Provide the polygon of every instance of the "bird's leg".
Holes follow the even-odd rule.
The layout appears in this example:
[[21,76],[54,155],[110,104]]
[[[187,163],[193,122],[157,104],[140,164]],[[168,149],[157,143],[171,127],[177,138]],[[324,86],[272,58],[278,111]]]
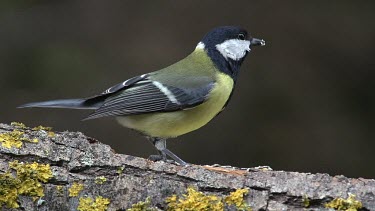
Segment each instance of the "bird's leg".
[[155,161],[164,160],[162,161],[167,161],[167,159],[166,154],[161,151],[160,149],[162,149],[166,148],[166,141],[165,139],[153,138],[150,137],[149,139],[151,142],[155,147],[158,151],[159,154],[157,155],[150,155],[149,158],[150,160]]
[[176,155],[166,148],[166,139],[158,138],[150,138],[151,141],[155,147],[159,152],[159,155],[152,155],[148,158],[151,160],[156,161],[160,160],[167,161],[167,156],[168,156],[174,160],[176,162],[182,166],[184,166],[188,164]]

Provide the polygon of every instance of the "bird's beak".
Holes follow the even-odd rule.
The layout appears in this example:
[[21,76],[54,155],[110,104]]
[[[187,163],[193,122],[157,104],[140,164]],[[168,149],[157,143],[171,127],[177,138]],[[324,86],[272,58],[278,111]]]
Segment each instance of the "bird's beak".
[[262,39],[252,38],[250,40],[250,46],[265,46],[265,40]]

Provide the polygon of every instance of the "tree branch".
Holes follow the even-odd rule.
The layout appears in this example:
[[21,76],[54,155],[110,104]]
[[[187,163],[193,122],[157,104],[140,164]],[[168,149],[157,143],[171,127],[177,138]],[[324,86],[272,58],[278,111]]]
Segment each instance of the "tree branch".
[[[327,203],[339,198],[347,199],[350,194],[354,194],[362,204],[361,210],[375,210],[375,181],[367,179],[353,179],[342,176],[331,177],[327,174],[317,174],[277,171],[262,169],[242,169],[230,167],[192,165],[184,167],[162,162],[154,162],[141,158],[128,155],[117,154],[108,146],[78,132],[50,132],[45,128],[36,128],[32,129],[19,124],[8,125],[0,123],[0,176],[0,205],[3,204],[3,210],[10,210],[9,206],[19,206],[19,210],[78,210],[84,210],[85,206],[90,207],[101,206],[108,210],[126,210],[136,203],[150,199],[150,207],[165,210],[168,205],[165,200],[174,194],[179,197],[186,193],[188,187],[193,187],[197,190],[209,195],[213,194],[223,198],[227,197],[229,193],[239,189],[248,188],[249,192],[244,197],[246,203],[254,210],[291,210],[295,209],[324,210]],[[23,192],[20,189],[28,187],[28,178],[33,178],[35,188],[40,182],[43,196],[39,195],[36,188]],[[11,195],[11,190],[16,190],[15,204],[7,203]],[[49,164],[52,175],[48,177],[48,172],[42,169],[42,164]],[[339,204],[344,204],[349,201],[335,200]],[[19,168],[27,168],[32,170],[22,172]],[[46,183],[42,181],[41,176],[47,177]],[[17,144],[17,140],[21,140],[21,145]],[[33,165],[25,166],[37,162]]]

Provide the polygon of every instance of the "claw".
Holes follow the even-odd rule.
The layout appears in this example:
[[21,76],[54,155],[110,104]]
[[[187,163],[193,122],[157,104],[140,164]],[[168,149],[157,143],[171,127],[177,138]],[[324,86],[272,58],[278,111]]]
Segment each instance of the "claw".
[[155,162],[158,161],[163,160],[163,156],[161,155],[151,155],[147,158],[150,160]]

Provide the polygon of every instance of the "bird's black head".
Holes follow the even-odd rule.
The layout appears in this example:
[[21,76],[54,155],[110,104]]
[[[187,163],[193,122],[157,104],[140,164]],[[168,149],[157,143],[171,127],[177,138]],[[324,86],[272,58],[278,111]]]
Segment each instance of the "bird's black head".
[[240,27],[234,26],[223,26],[214,29],[207,33],[202,40],[197,46],[197,48],[204,49],[217,67],[221,71],[231,76],[235,81],[239,71],[240,66],[244,60],[246,56],[251,50],[251,46],[261,45],[265,45],[265,41],[260,39],[252,38],[248,33],[248,32]]

